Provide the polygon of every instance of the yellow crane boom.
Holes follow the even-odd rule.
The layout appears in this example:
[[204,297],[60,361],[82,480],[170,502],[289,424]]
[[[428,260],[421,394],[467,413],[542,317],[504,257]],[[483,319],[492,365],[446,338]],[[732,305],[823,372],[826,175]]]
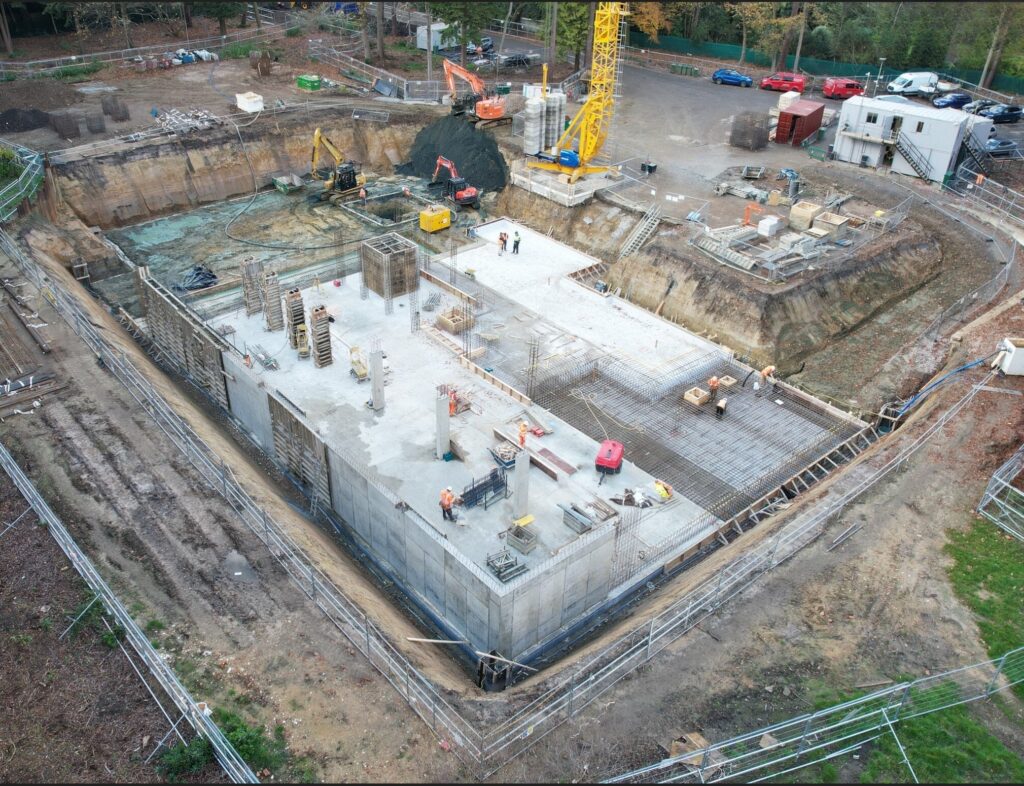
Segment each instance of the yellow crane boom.
[[588,99],[574,117],[557,143],[554,155],[539,154],[541,160],[528,162],[528,166],[569,174],[571,183],[586,174],[606,171],[608,167],[591,164],[601,150],[607,137],[614,109],[614,95],[619,54],[620,29],[622,18],[628,14],[628,2],[600,2],[595,14],[594,36],[591,60],[591,87]]

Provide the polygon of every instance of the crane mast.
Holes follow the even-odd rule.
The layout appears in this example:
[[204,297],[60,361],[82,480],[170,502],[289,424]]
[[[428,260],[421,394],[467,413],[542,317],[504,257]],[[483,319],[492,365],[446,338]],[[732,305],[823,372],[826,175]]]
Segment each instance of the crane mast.
[[606,171],[609,167],[592,164],[600,152],[607,138],[614,110],[614,96],[620,52],[620,30],[622,18],[628,14],[628,2],[600,2],[595,14],[593,47],[591,55],[591,85],[588,99],[574,117],[557,143],[554,156],[543,153],[536,154],[540,160],[528,162],[528,166],[568,174],[572,183],[584,175]]

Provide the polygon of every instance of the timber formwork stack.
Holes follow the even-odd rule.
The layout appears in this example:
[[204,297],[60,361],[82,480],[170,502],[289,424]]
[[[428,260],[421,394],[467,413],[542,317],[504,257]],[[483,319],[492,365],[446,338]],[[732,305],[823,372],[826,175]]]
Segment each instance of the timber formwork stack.
[[280,283],[276,273],[272,271],[264,275],[264,291],[265,295],[264,306],[264,312],[267,329],[271,331],[281,330],[284,326],[281,297]]
[[364,241],[360,247],[360,254],[363,286],[385,299],[386,313],[391,313],[392,299],[416,290],[419,285],[417,270],[417,247],[415,243],[396,233],[392,232]]
[[250,259],[242,263],[242,284],[245,312],[247,316],[258,314],[263,310],[263,303],[262,284],[264,280],[264,266],[262,261]]
[[298,328],[305,325],[305,318],[304,307],[301,292],[297,289],[293,289],[288,291],[285,297],[286,316],[290,346],[294,349],[298,349]]
[[328,314],[325,306],[321,305],[313,308],[310,315],[310,342],[314,364],[318,369],[329,365],[333,362],[329,328],[330,324]]

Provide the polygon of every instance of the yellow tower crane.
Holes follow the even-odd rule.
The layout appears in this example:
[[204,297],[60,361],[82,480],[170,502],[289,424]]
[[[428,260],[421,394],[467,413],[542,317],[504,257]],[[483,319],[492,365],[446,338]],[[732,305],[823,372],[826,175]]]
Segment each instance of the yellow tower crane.
[[574,117],[555,146],[554,155],[542,151],[534,155],[540,160],[528,162],[528,166],[568,174],[572,183],[584,175],[606,171],[609,167],[592,164],[607,138],[613,113],[622,17],[628,15],[628,2],[599,2],[595,15],[593,47],[591,61],[591,88],[587,100]]

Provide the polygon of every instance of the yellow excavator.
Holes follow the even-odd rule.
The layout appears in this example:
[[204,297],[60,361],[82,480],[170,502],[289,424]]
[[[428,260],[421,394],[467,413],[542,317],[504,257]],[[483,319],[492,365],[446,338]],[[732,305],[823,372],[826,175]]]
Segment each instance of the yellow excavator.
[[[311,174],[315,177],[322,179],[324,183],[323,192],[317,197],[321,201],[328,199],[334,202],[364,187],[366,183],[365,175],[360,172],[358,163],[345,158],[341,151],[317,128],[314,133],[311,160]],[[318,171],[319,156],[321,146],[325,147],[335,164],[326,178],[322,177]]]

